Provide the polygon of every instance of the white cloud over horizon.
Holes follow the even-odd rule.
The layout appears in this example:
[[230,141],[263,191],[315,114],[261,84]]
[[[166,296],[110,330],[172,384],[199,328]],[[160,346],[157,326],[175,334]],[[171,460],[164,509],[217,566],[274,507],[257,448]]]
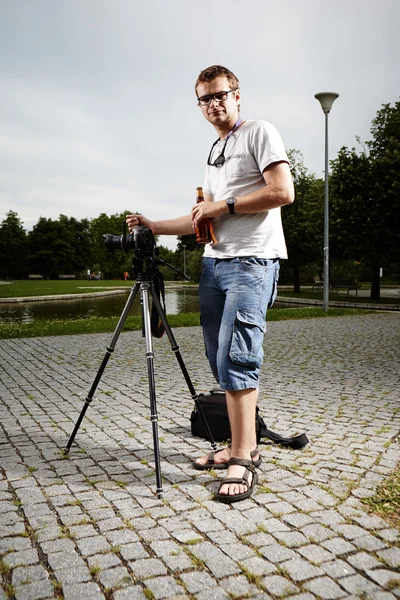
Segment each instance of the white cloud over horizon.
[[[186,214],[195,200],[195,188],[202,183],[205,160],[216,133],[204,120],[195,102],[194,83],[200,70],[211,64],[224,64],[235,72],[241,81],[243,117],[270,120],[280,131],[287,147],[302,151],[307,169],[322,177],[324,165],[324,115],[313,94],[324,90],[340,93],[329,118],[330,159],[344,146],[357,146],[356,136],[368,141],[371,123],[381,105],[400,99],[399,40],[400,3],[396,0],[337,0],[329,5],[319,0],[281,0],[280,4],[269,0],[251,0],[245,5],[237,0],[221,0],[215,5],[187,0],[154,0],[145,4],[127,0],[68,0],[0,1],[0,220],[10,210],[16,211],[28,230],[42,217],[57,218],[61,213],[78,219],[130,210],[139,211],[156,220]],[[174,241],[162,238],[161,243],[174,247]]]

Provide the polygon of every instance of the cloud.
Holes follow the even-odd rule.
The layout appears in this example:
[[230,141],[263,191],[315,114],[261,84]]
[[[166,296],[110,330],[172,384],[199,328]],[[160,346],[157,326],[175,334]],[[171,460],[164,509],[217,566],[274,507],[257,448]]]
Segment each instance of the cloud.
[[242,114],[248,118],[270,120],[280,131],[287,147],[301,150],[307,167],[321,177],[324,166],[324,116],[314,94],[320,91],[337,91],[340,95],[330,115],[330,158],[343,146],[355,146],[357,135],[368,140],[370,124],[381,104],[397,101],[400,79],[397,61],[400,46],[397,28],[400,12],[398,0],[339,0],[329,5],[318,0],[284,0],[280,2],[225,0],[206,5],[185,0],[155,0],[145,3],[117,0],[101,3],[96,0],[70,0],[66,2],[20,0],[3,4],[0,28],[0,213],[16,210],[29,229],[41,215],[56,219],[61,212],[79,219],[128,210],[138,210],[157,220],[187,214],[195,200],[195,188],[202,184],[206,157],[216,136],[212,127],[204,121],[196,104],[193,85],[199,71],[210,64],[225,64],[240,77],[242,92]]

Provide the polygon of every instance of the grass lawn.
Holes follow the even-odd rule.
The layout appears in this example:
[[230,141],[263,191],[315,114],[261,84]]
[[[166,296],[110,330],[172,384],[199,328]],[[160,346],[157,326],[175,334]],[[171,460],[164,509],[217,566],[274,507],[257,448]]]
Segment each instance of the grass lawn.
[[114,280],[109,281],[107,280],[94,281],[84,280],[15,280],[10,283],[0,284],[0,298],[55,295],[72,294],[79,294],[105,291],[109,288],[120,287],[131,287],[134,281]]
[[[59,320],[51,320],[47,319],[37,320],[31,323],[0,323],[0,339],[6,339],[36,337],[82,334],[114,332],[118,322],[119,317],[90,317],[90,318]],[[269,309],[268,314],[268,321],[311,318],[322,318],[357,314],[365,315],[371,312],[365,309],[332,308],[327,315],[322,308],[305,307],[299,308]],[[168,315],[168,321],[171,327],[200,326],[200,315],[196,313],[184,313],[176,315]],[[123,331],[141,330],[142,326],[141,316],[129,316],[126,320]]]
[[[347,292],[343,291],[339,294],[330,290],[329,295],[329,301],[337,301],[341,302],[346,301],[354,303],[364,304],[373,303],[369,296],[357,296],[353,293],[350,293],[347,297]],[[282,298],[293,298],[316,299],[322,301],[323,297],[322,291],[304,291],[297,293],[287,290],[282,290],[278,288],[278,295]],[[397,297],[391,297],[381,296],[378,304],[396,305],[400,305],[400,295]]]

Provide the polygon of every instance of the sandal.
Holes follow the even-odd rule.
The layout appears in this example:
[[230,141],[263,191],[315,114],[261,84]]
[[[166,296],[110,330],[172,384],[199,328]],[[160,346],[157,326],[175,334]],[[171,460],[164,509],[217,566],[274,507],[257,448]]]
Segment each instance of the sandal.
[[[232,503],[240,501],[250,497],[258,480],[253,461],[234,457],[229,460],[228,465],[237,465],[245,467],[245,471],[242,478],[238,478],[230,477],[223,479],[220,485],[218,493],[216,495],[217,500],[223,503]],[[225,484],[230,484],[232,483],[242,484],[247,486],[247,491],[243,493],[234,495],[220,494],[221,487]],[[252,473],[252,480],[250,485],[249,478]]]
[[[218,450],[213,451],[208,454],[208,459],[206,463],[202,464],[196,462],[192,462],[193,467],[198,470],[208,470],[215,469],[220,470],[228,468],[228,462],[220,463],[215,463],[214,458],[217,453],[221,452],[226,449],[225,447]],[[259,453],[258,446],[250,454],[254,467],[259,467],[262,463],[262,458],[260,454],[259,457],[256,461],[254,458]]]

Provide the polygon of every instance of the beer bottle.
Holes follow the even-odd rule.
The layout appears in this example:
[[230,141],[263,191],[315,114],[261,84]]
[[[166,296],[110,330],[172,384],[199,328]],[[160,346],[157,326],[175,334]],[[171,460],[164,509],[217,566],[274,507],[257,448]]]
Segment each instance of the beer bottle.
[[[209,218],[203,218],[199,223],[195,230],[196,232],[196,242],[200,244],[212,243],[216,243],[215,237],[212,224]],[[196,203],[204,202],[204,199],[202,187],[197,187],[196,199]]]

